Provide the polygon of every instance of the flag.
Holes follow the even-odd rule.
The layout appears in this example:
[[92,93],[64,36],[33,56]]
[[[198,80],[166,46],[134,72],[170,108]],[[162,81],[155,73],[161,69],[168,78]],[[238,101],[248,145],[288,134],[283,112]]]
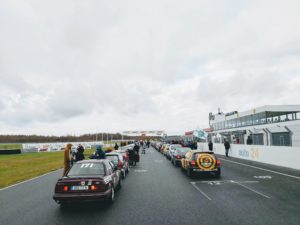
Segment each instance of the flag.
[[208,135],[206,132],[200,129],[198,129],[194,131],[193,135],[198,138],[205,139],[207,139]]

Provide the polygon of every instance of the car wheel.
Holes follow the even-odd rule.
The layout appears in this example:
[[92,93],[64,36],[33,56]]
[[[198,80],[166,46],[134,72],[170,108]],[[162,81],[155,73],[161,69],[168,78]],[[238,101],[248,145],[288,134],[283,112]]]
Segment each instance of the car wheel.
[[188,168],[187,171],[187,175],[188,177],[192,177],[193,173],[192,175],[192,170]]
[[111,192],[110,197],[109,197],[107,202],[109,203],[107,204],[112,204],[114,202],[115,198],[115,192],[113,186],[111,188]]
[[120,179],[118,184],[117,188],[119,191],[122,187],[122,179]]
[[221,175],[221,170],[220,167],[216,173],[215,172],[215,177],[219,178]]

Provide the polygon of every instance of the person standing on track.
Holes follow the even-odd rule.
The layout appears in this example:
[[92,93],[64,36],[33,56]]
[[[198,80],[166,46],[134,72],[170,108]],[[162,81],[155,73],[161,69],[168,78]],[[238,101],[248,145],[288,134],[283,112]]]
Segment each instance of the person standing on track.
[[70,168],[71,159],[70,155],[72,144],[67,144],[67,145],[64,152],[64,167],[63,176],[67,176],[66,175]]
[[211,140],[210,140],[208,144],[209,150],[212,151],[213,151],[213,144]]
[[150,141],[148,140],[146,144],[148,149],[149,147],[150,149]]
[[102,150],[102,146],[100,145],[96,145],[96,153],[95,154],[98,159],[106,159],[106,153]]
[[225,138],[224,140],[225,154],[227,158],[228,156],[228,152],[230,148],[230,144]]
[[75,161],[77,161],[75,162],[80,161],[85,159],[84,152],[84,148],[80,143],[78,147],[77,146],[77,151],[75,157]]

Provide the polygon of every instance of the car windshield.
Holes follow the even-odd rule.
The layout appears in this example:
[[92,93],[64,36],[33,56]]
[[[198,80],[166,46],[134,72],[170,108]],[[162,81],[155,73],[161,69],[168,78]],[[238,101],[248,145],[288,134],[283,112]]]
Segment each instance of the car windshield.
[[105,168],[103,164],[104,163],[76,163],[78,164],[74,164],[67,175],[68,176],[72,176],[89,175],[98,175],[102,176],[105,175]]

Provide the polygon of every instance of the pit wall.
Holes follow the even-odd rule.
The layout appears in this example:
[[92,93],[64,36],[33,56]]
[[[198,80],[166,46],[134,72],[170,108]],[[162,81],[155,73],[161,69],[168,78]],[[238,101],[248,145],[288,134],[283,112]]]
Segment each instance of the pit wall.
[[[300,170],[300,161],[299,163],[300,155],[300,147],[294,147],[272,146],[250,145],[232,144],[231,143],[231,147],[229,151],[229,157],[233,157],[243,159],[259,162],[280,166],[296,169]],[[213,143],[213,150],[216,154],[225,155],[225,149],[223,144]],[[208,151],[208,143],[198,143],[198,149],[205,151]]]

